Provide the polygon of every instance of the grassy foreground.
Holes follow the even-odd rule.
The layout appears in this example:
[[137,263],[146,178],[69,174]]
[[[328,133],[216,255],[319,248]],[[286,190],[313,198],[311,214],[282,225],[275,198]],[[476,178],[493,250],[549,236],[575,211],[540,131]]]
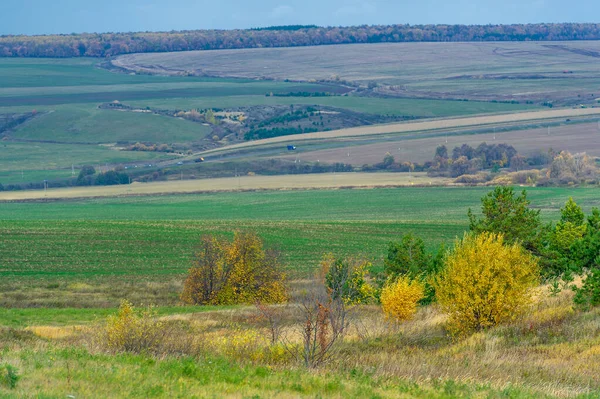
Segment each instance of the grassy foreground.
[[[164,353],[142,355],[109,352],[94,336],[103,326],[102,318],[82,320],[80,311],[66,310],[53,311],[55,317],[73,317],[72,322],[61,326],[38,324],[31,318],[29,327],[0,328],[1,366],[10,365],[16,368],[20,378],[12,390],[0,384],[0,397],[133,397],[272,398],[597,398],[600,393],[600,382],[597,377],[600,342],[597,337],[599,312],[579,313],[571,309],[571,293],[564,292],[557,297],[550,297],[545,286],[530,312],[513,323],[482,332],[460,341],[450,339],[444,329],[445,317],[433,306],[420,309],[414,319],[401,325],[387,324],[377,306],[363,306],[353,309],[350,333],[329,362],[317,369],[307,370],[278,346],[271,348],[265,339],[269,332],[252,307],[220,308],[175,308],[167,310],[176,314],[161,317],[177,334],[166,338]],[[293,317],[293,309],[288,309],[284,322],[291,342],[299,326]]]

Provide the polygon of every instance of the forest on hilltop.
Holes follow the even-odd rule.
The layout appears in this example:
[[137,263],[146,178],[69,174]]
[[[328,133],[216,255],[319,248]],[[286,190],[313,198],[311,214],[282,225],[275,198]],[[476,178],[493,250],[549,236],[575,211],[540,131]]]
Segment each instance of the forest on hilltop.
[[584,23],[553,23],[549,24],[483,25],[408,25],[333,27],[321,27],[297,25],[237,30],[204,30],[163,32],[93,33],[30,36],[20,35],[8,35],[0,36],[0,57],[109,57],[123,54],[201,50],[307,46],[360,43],[409,42],[453,42],[476,41],[551,41],[574,40],[600,40],[600,24]]

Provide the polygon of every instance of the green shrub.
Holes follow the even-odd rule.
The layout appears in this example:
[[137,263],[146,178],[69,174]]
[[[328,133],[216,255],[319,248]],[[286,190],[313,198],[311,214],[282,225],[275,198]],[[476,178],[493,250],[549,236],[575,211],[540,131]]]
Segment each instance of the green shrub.
[[14,367],[10,365],[3,365],[0,369],[0,384],[10,389],[15,389],[17,385],[18,380],[21,378],[18,373],[18,370]]
[[432,278],[443,268],[443,258],[447,249],[442,243],[434,257],[427,253],[425,249],[425,244],[423,240],[410,234],[406,234],[402,238],[400,242],[389,242],[387,258],[384,261],[384,273],[385,279],[383,284],[401,277],[407,277],[411,280],[419,280],[424,289],[424,295],[419,302],[422,305],[428,305],[435,301],[435,289],[431,282]]
[[581,288],[577,288],[574,299],[574,303],[582,310],[588,310],[599,305],[600,305],[600,268],[594,268],[585,279]]
[[345,303],[349,305],[367,303],[374,299],[376,295],[376,289],[368,282],[368,275],[371,268],[371,264],[365,261],[348,258],[337,258],[330,254],[326,254],[321,262],[320,274],[333,300],[341,299]]

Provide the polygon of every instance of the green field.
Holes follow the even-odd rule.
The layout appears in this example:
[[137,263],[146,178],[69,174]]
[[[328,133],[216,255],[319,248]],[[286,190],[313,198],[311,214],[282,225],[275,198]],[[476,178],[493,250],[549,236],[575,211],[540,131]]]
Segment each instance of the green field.
[[203,108],[214,107],[218,108],[233,107],[241,107],[251,105],[284,105],[297,104],[320,105],[346,109],[357,112],[401,116],[413,116],[427,118],[449,117],[463,115],[469,115],[486,113],[513,112],[524,110],[541,108],[534,105],[485,102],[473,101],[459,101],[391,98],[382,98],[347,96],[302,98],[300,97],[235,96],[221,97],[208,98],[160,99],[154,99],[139,101],[130,101],[132,105],[143,107],[147,106],[170,109],[193,108]]
[[121,112],[112,110],[98,109],[96,105],[67,105],[56,108],[53,112],[41,116],[27,123],[12,135],[15,139],[37,141],[50,141],[64,143],[105,143],[147,141],[155,143],[179,143],[199,141],[207,136],[211,130],[201,124],[180,119],[146,113]]
[[[79,58],[75,59],[55,58],[36,59],[30,58],[0,58],[0,85],[1,89],[16,88],[54,87],[59,91],[61,87],[76,86],[109,86],[131,84],[143,84],[185,82],[215,82],[224,80],[215,78],[181,77],[168,77],[144,75],[113,74],[103,69],[95,67],[102,61],[91,58]],[[250,80],[239,80],[244,83]],[[98,91],[104,90],[98,87]]]
[[64,144],[44,143],[7,142],[0,143],[0,152],[2,160],[0,164],[0,182],[4,183],[3,175],[8,176],[9,172],[17,178],[21,177],[21,170],[30,171],[37,171],[40,178],[45,174],[39,170],[47,170],[51,175],[57,173],[56,169],[67,168],[70,176],[72,164],[79,166],[86,164],[97,165],[107,163],[119,163],[131,161],[141,161],[173,158],[168,153],[146,152],[120,151],[108,147],[97,145]]
[[[490,189],[484,188],[399,188],[367,190],[281,191],[168,196],[33,203],[0,203],[0,256],[1,262],[0,277],[31,281],[40,278],[46,283],[56,279],[101,281],[121,276],[125,279],[168,279],[179,276],[187,270],[195,246],[201,235],[211,233],[231,237],[234,230],[252,230],[260,234],[268,245],[280,249],[291,276],[295,278],[308,278],[324,253],[331,252],[342,255],[363,256],[373,261],[376,268],[380,268],[388,243],[409,232],[422,236],[432,251],[442,242],[450,243],[467,228],[467,208],[479,209],[479,199]],[[598,189],[529,188],[532,205],[540,209],[545,220],[556,219],[560,208],[570,195],[587,210],[600,206]]]

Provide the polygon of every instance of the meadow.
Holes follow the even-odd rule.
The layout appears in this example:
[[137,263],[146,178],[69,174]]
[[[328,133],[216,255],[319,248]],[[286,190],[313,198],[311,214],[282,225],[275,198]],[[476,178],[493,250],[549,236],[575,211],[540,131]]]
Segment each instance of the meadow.
[[[18,309],[0,311],[0,339],[3,346],[1,367],[10,366],[17,381],[0,385],[0,394],[6,397],[28,397],[33,395],[47,397],[81,396],[92,397],[170,397],[291,398],[308,397],[331,398],[473,398],[500,399],[567,398],[590,399],[599,397],[600,385],[597,377],[598,329],[598,311],[580,312],[572,310],[572,294],[566,291],[557,296],[548,296],[547,287],[542,286],[532,310],[513,322],[458,340],[449,338],[444,328],[445,316],[434,306],[422,307],[412,320],[399,324],[385,322],[379,306],[365,305],[352,309],[351,328],[329,362],[317,368],[307,369],[294,360],[280,345],[270,346],[266,339],[269,329],[253,307],[161,307],[155,315],[168,331],[174,331],[177,335],[166,335],[163,344],[167,352],[157,354],[108,351],[98,339],[114,309]],[[285,330],[292,334],[298,327],[292,307],[285,307]]]

